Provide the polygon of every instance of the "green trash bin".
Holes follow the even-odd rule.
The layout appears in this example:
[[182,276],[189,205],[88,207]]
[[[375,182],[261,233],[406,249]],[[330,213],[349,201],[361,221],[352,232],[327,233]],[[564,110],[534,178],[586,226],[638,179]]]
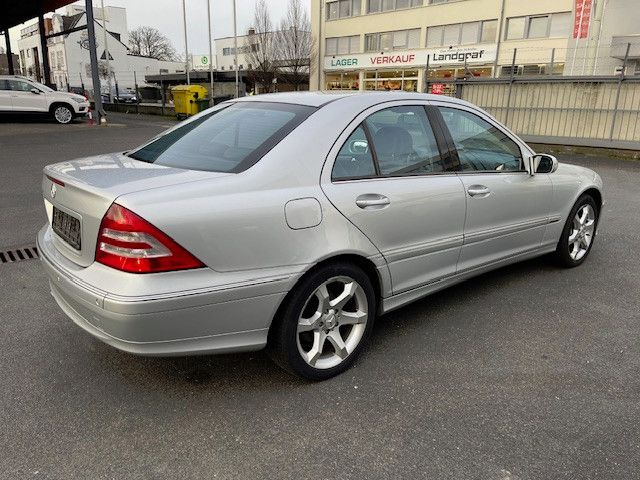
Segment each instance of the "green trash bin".
[[209,108],[209,99],[207,98],[200,98],[196,100],[198,112],[201,112],[208,108]]

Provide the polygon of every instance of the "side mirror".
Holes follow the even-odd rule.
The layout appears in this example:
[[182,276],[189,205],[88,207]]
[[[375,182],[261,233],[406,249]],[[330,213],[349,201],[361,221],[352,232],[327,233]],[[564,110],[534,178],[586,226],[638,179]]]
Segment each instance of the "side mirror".
[[536,173],[552,173],[556,171],[558,167],[558,161],[556,157],[552,155],[546,154],[536,154],[530,157],[530,163],[529,170],[532,176]]
[[41,92],[37,88],[33,88],[29,91],[31,91],[31,93],[39,95]]

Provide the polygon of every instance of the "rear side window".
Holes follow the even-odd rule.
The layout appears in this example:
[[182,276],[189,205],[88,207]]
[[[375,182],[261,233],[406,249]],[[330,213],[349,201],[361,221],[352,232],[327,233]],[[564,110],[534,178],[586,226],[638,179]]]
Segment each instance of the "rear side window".
[[435,137],[423,106],[398,106],[379,111],[368,117],[365,121],[372,138],[381,174],[386,175],[413,174],[442,172],[444,168]]
[[453,140],[461,163],[460,170],[465,172],[480,171],[517,171],[522,169],[522,155],[519,146],[509,137],[496,127],[473,113],[453,108],[441,107],[440,111]]
[[332,173],[332,179],[342,179],[367,177],[375,175],[375,170],[373,157],[366,135],[362,126],[359,126],[350,136],[340,150],[336,159]]
[[312,113],[317,109],[313,107],[298,105],[265,102],[239,102],[187,123],[147,144],[129,153],[130,157],[150,163],[186,169],[219,172],[228,172],[237,173],[245,170],[253,165]]

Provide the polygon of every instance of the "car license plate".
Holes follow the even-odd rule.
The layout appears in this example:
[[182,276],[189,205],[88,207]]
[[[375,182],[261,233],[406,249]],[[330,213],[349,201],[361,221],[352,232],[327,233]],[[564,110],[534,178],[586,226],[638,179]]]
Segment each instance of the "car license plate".
[[54,207],[53,208],[53,212],[52,227],[55,233],[76,250],[81,250],[81,231],[80,220]]

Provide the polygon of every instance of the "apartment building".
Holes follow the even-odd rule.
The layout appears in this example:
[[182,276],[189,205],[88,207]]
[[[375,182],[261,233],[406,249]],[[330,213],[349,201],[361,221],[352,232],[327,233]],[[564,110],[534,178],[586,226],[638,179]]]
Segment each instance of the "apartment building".
[[[575,65],[575,49],[589,51],[582,38],[597,35],[596,14],[602,14],[602,0],[576,0],[586,8],[577,17],[574,0],[312,0],[311,10],[312,30],[319,54],[310,81],[310,89],[389,90],[424,91],[426,84],[442,79],[520,75],[564,74],[569,60]],[[638,16],[637,8],[631,10],[631,15]]]

